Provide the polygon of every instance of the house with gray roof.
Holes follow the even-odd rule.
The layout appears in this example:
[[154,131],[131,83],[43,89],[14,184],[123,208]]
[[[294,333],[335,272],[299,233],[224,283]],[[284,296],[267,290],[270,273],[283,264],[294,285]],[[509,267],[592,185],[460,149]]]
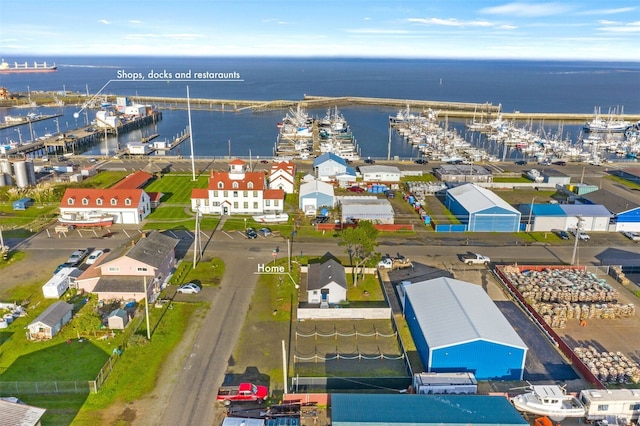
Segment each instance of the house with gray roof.
[[107,259],[98,266],[100,270],[100,278],[92,291],[98,294],[99,298],[105,300],[120,299],[125,300],[133,298],[138,301],[144,299],[144,288],[147,287],[147,295],[150,300],[154,300],[161,290],[162,285],[171,274],[176,265],[175,248],[180,241],[156,231],[141,235],[142,236],[127,252],[120,256],[112,259]]
[[427,372],[472,372],[478,380],[522,380],[528,348],[501,312],[481,286],[447,277],[441,277],[423,282],[403,284],[404,302],[404,314],[419,355]]
[[70,321],[73,315],[73,305],[62,301],[58,301],[51,305],[27,326],[28,331],[26,336],[31,340],[41,340],[50,339],[58,333],[66,323]]
[[313,263],[308,265],[307,280],[307,300],[309,304],[320,304],[321,307],[327,307],[332,304],[337,304],[346,300],[347,286],[345,268],[337,261],[333,258],[331,258],[321,263]]
[[13,401],[4,398],[0,398],[0,425],[7,426],[37,426],[41,425],[41,418],[45,414],[46,409],[25,404],[20,401]]

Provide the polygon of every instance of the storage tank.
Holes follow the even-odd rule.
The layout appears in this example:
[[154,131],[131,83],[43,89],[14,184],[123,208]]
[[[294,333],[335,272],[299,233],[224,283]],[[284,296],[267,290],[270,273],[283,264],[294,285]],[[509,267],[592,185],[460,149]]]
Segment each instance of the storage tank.
[[0,172],[10,175],[12,174],[12,169],[11,164],[7,159],[4,159],[0,160]]
[[27,160],[25,161],[26,165],[26,168],[28,180],[28,184],[34,186],[36,185],[37,181],[35,170],[35,166],[32,160]]
[[29,185],[28,175],[25,161],[20,161],[13,163],[16,186],[21,188],[28,187]]

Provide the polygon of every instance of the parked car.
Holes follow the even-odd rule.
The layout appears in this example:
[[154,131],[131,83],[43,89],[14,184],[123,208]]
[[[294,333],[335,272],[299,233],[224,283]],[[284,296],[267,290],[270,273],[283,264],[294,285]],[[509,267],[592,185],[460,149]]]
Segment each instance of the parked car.
[[258,237],[258,235],[255,229],[251,227],[245,230],[245,234],[248,239],[254,239]]
[[317,224],[323,223],[327,223],[329,221],[329,217],[327,216],[316,216],[311,222],[312,225]]
[[632,231],[622,231],[622,233],[623,235],[631,240],[636,241],[640,241],[640,234],[636,232]]
[[538,162],[538,165],[544,166],[548,166],[552,164],[551,163],[549,160],[545,160]]
[[519,165],[527,165],[527,161],[523,160],[519,160],[514,162],[516,163],[514,164]]
[[357,186],[352,186],[346,189],[351,192],[359,192],[357,193],[365,192],[365,189],[361,187]]
[[264,159],[259,161],[263,164],[268,164],[269,162],[268,160]]
[[272,235],[272,233],[271,229],[267,227],[263,227],[258,230],[258,233],[264,237],[271,235]]
[[54,271],[54,275],[58,273],[61,269],[68,267],[69,267],[69,265],[65,263],[58,265]]
[[196,284],[192,282],[182,285],[177,289],[177,293],[186,294],[196,294],[200,292],[201,288]]
[[564,240],[568,240],[570,238],[568,233],[566,231],[562,230],[552,230],[552,232],[560,238]]
[[565,166],[567,165],[566,161],[558,160],[560,161],[555,161],[551,164],[561,166]]
[[580,240],[585,241],[589,241],[590,237],[585,231],[581,230],[577,231],[575,227],[568,228],[568,230],[572,235],[573,235]]
[[73,252],[66,262],[67,265],[72,266],[77,266],[89,255],[88,250],[84,249],[80,249]]
[[85,263],[88,265],[90,265],[94,264],[97,259],[104,253],[104,251],[99,249],[96,249],[89,255]]
[[414,162],[414,163],[419,164],[428,164],[428,160],[427,159],[419,158],[421,159],[416,159]]
[[374,163],[375,165],[375,160],[371,159],[372,158],[368,158],[363,161],[367,164],[373,165]]

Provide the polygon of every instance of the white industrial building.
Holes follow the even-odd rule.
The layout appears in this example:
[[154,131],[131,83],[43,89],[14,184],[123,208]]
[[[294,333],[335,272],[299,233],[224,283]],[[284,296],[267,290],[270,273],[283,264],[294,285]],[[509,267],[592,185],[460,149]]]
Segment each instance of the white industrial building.
[[400,182],[401,173],[398,167],[393,166],[379,165],[371,165],[367,166],[360,166],[359,168],[362,178],[364,182]]
[[337,198],[341,208],[342,221],[347,222],[351,220],[363,220],[378,224],[394,224],[394,211],[390,202],[386,199],[380,199],[374,196],[345,196]]

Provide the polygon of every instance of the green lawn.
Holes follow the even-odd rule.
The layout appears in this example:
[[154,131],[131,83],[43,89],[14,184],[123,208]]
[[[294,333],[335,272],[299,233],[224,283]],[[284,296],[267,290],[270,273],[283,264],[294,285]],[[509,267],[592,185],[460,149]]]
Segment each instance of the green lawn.
[[170,283],[173,285],[180,285],[189,282],[197,282],[204,286],[215,285],[219,285],[224,274],[225,270],[225,264],[219,257],[198,262],[196,268],[193,268],[193,263],[183,260],[178,267],[172,277]]
[[159,192],[163,193],[162,202],[166,203],[183,204],[190,205],[191,191],[194,188],[207,188],[209,175],[197,176],[196,181],[192,181],[192,176],[188,175],[177,175],[167,174],[162,177],[155,180],[145,187],[145,192]]

